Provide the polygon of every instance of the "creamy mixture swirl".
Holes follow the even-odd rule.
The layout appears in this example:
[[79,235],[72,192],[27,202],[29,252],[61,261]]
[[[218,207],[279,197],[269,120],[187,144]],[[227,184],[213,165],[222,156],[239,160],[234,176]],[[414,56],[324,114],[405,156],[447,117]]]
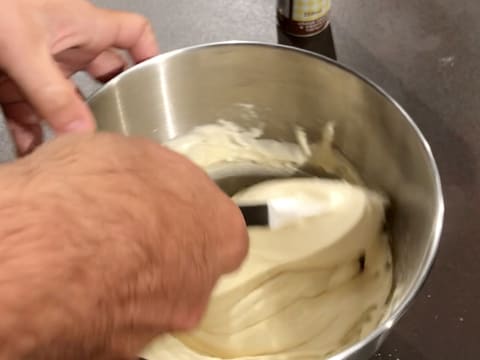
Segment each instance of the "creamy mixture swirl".
[[[204,319],[195,331],[184,334],[172,334],[160,337],[145,350],[143,356],[150,360],[197,359],[321,359],[338,352],[364,337],[375,328],[383,317],[392,285],[392,272],[391,255],[387,237],[383,232],[384,215],[387,199],[374,191],[339,180],[290,178],[285,180],[271,180],[251,187],[235,195],[234,200],[241,202],[265,202],[274,198],[301,197],[320,203],[322,211],[313,216],[293,220],[277,228],[249,227],[250,249],[247,258],[239,270],[222,278],[215,288]],[[259,139],[261,132],[257,130],[246,131],[228,122],[200,127],[165,145],[187,156],[211,174],[227,169],[252,169],[257,165],[274,169],[296,168],[307,161],[310,155],[305,146]]]

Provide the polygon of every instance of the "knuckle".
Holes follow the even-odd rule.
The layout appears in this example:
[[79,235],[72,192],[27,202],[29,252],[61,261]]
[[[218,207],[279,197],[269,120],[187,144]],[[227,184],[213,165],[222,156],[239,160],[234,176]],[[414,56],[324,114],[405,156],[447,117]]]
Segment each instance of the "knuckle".
[[146,30],[151,27],[151,23],[150,22],[144,15],[137,13],[133,13],[132,15],[137,23],[138,23],[138,25],[142,30]]
[[150,22],[149,19],[142,14],[138,13],[127,13],[126,16],[125,20],[129,22],[132,26],[138,32],[138,36],[145,33],[152,30],[152,26]]

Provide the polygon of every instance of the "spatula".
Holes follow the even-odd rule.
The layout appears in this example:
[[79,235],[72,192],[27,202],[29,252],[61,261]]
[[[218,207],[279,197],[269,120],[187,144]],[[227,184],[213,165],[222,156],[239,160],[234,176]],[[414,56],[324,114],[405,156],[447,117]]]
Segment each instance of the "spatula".
[[[315,215],[323,211],[323,206],[319,203],[311,200],[285,197],[268,200],[266,203],[246,204],[242,203],[237,203],[244,217],[247,226],[268,226],[272,228],[276,228],[295,220]],[[274,172],[270,169],[263,171],[257,169],[256,174],[251,173],[241,174],[236,174],[229,176],[224,176],[215,180],[218,186],[226,193],[231,196],[238,192],[256,184],[269,180],[295,178],[310,178],[314,177],[338,179],[338,176],[328,173],[322,169],[315,169],[315,176],[309,168],[309,172],[300,169]]]

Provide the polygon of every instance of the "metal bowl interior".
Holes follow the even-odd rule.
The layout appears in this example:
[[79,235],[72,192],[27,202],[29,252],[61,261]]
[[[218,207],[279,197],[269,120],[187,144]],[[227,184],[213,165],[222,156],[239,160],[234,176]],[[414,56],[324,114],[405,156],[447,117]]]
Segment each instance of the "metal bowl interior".
[[368,80],[335,62],[312,53],[281,46],[256,43],[230,42],[189,48],[165,54],[132,68],[106,85],[90,98],[89,103],[101,130],[149,137],[161,142],[187,132],[193,127],[223,119],[247,126],[261,123],[265,125],[265,137],[284,140],[294,140],[292,128],[296,125],[303,127],[312,141],[319,140],[325,122],[334,122],[336,127],[335,146],[353,163],[370,187],[384,191],[392,198],[392,236],[395,282],[390,311],[375,331],[367,338],[331,359],[367,359],[376,351],[391,328],[405,311],[425,280],[437,251],[443,220],[443,200],[438,171],[427,142],[405,111],[383,91]]

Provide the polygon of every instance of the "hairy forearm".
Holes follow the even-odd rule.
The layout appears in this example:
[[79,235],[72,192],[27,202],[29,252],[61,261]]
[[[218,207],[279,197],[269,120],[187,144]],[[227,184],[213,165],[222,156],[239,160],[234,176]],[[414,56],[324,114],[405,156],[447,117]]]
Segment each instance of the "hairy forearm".
[[[102,236],[92,240],[91,235],[108,233],[108,229],[99,229],[88,220],[97,216],[89,212],[89,216],[85,216],[84,211],[88,212],[78,199],[84,200],[102,212],[101,203],[95,203],[95,196],[90,197],[82,191],[83,174],[75,185],[64,177],[54,176],[36,164],[47,164],[48,156],[36,161],[22,160],[0,167],[0,360],[7,359],[71,359],[98,358],[106,346],[100,342],[112,324],[94,322],[102,318],[91,314],[107,314],[112,308],[105,308],[103,302],[106,295],[103,284],[108,281],[102,274],[114,271],[107,266],[123,266],[115,263],[98,262],[99,250],[108,251],[109,245],[100,246]],[[123,238],[119,233],[117,240]]]
[[42,193],[37,176],[22,160],[12,164],[0,166],[0,345],[0,359],[27,359],[39,349],[47,346],[53,339],[64,335],[69,317],[73,321],[72,312],[66,306],[70,301],[64,297],[71,295],[74,288],[58,288],[58,284],[73,283],[73,279],[63,280],[72,275],[64,272],[68,268],[61,263],[69,258],[62,255],[61,236],[64,232],[56,220],[55,201],[51,201]]
[[0,169],[0,302],[0,344],[0,359],[16,358],[21,359],[24,353],[29,352],[30,343],[35,342],[36,330],[32,329],[28,315],[30,310],[28,305],[35,295],[30,292],[35,290],[35,271],[38,270],[33,258],[28,259],[35,250],[32,243],[27,240],[42,235],[37,227],[31,225],[34,215],[30,206],[20,199],[22,196],[20,187],[16,185],[14,181],[22,181],[15,167],[10,165]]

